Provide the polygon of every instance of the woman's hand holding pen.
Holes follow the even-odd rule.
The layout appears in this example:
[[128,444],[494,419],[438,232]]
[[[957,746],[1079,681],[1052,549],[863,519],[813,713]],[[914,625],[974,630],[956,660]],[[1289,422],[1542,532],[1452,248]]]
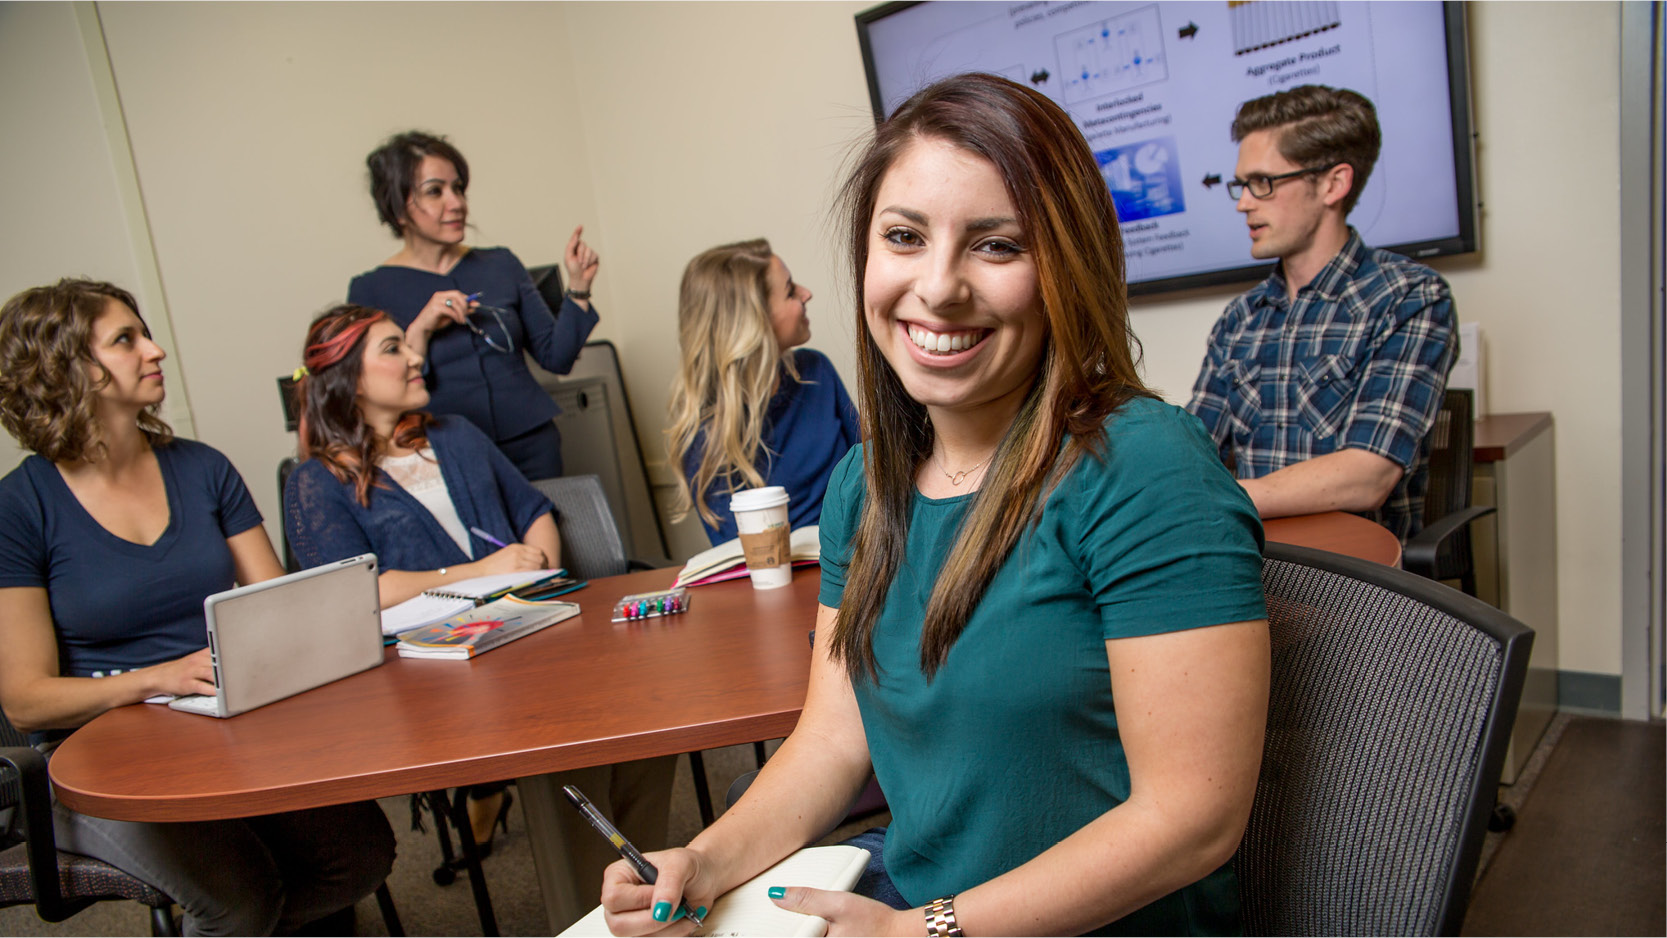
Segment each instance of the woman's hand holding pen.
[[546,558],[544,552],[538,548],[526,544],[516,543],[504,547],[469,565],[473,576],[481,576],[517,572],[541,570],[546,568]]
[[644,854],[658,870],[657,883],[645,884],[630,864],[623,860],[610,864],[604,872],[601,900],[607,926],[614,935],[653,935],[674,938],[691,934],[697,926],[684,918],[679,907],[685,898],[698,915],[704,915],[715,898],[710,876],[700,854],[686,847]]
[[470,313],[478,304],[478,294],[466,294],[458,290],[444,290],[434,293],[407,329],[408,341],[413,334],[420,333],[425,336],[452,324],[462,324]]

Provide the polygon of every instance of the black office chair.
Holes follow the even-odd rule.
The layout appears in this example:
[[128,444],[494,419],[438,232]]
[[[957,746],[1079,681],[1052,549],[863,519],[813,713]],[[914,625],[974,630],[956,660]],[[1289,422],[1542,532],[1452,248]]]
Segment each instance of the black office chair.
[[599,478],[593,474],[534,480],[532,485],[550,499],[556,509],[560,534],[563,566],[574,576],[586,580],[622,574],[634,569],[652,569],[649,565],[631,562],[626,556],[621,537]]
[[1464,916],[1527,667],[1533,631],[1491,606],[1443,585],[1382,565],[1308,548],[1268,543],[1263,572],[1273,647],[1272,685],[1263,765],[1248,828],[1237,858],[1244,931],[1252,935],[1457,934]]
[[53,828],[46,759],[0,716],[0,811],[10,815],[0,837],[0,908],[32,903],[43,920],[52,923],[64,921],[96,902],[108,900],[132,900],[149,907],[152,935],[179,935],[172,912],[173,900],[156,888],[105,862],[57,850]]
[[[155,887],[101,860],[57,850],[53,828],[46,759],[0,714],[0,816],[6,817],[0,830],[0,908],[32,903],[43,920],[52,923],[64,921],[97,901],[132,900],[149,907],[152,935],[173,936],[180,934],[173,913],[173,900]],[[385,881],[374,893],[389,936],[406,935]]]
[[1459,579],[1463,593],[1476,596],[1475,568],[1470,531],[1470,523],[1496,511],[1492,506],[1471,506],[1474,424],[1472,405],[1473,391],[1466,389],[1448,389],[1430,434],[1429,477],[1423,512],[1424,527],[1403,545],[1403,569],[1436,580]]
[[[284,493],[288,477],[300,463],[296,456],[289,456],[281,460],[277,470],[278,503],[280,507],[284,504]],[[301,567],[292,547],[288,541],[286,529],[280,524],[281,557],[287,572],[297,572]]]

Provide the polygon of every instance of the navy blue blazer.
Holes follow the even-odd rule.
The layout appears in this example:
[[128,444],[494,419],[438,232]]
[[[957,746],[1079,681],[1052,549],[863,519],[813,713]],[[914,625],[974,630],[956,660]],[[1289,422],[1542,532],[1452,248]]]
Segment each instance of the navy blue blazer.
[[[551,312],[522,264],[508,248],[473,248],[445,275],[407,267],[380,266],[351,280],[347,301],[384,311],[403,328],[408,328],[434,293],[447,289],[480,294],[480,304],[505,310],[504,324],[514,352],[498,352],[470,329],[455,325],[435,332],[428,347],[426,371],[431,398],[429,412],[464,416],[496,442],[514,438],[550,421],[561,410],[528,370],[522,352],[529,352],[542,368],[556,374],[568,374],[599,318],[593,303],[589,311],[565,298],[558,315]],[[499,341],[496,318],[477,313],[472,321]]]
[[[471,534],[472,557],[466,556],[429,510],[380,470],[367,507],[358,504],[351,486],[341,482],[317,459],[307,459],[292,472],[284,491],[285,532],[298,560],[305,568],[373,551],[384,570],[430,570],[463,563],[486,556],[499,548]],[[440,466],[442,478],[464,525],[478,527],[507,543],[519,542],[537,519],[554,511],[552,503],[529,483],[491,441],[467,420],[440,417],[429,429],[428,438]]]

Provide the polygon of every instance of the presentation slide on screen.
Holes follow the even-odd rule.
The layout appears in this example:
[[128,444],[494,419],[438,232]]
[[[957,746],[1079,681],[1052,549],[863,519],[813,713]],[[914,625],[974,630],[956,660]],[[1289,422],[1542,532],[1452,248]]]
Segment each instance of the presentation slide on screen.
[[990,71],[1029,85],[1057,101],[1081,127],[1114,197],[1124,236],[1131,283],[1262,264],[1251,256],[1247,228],[1223,184],[1234,176],[1237,151],[1229,127],[1240,102],[1306,83],[1354,89],[1373,101],[1384,134],[1384,150],[1349,220],[1371,245],[1410,244],[1459,234],[1443,9],[1434,2],[1255,2],[930,2],[902,10],[868,26],[874,71],[887,114],[925,83],[967,71]]

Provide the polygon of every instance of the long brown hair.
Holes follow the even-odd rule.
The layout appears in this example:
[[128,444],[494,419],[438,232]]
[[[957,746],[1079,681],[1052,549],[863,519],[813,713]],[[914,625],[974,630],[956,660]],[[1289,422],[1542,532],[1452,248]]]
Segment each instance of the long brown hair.
[[[382,311],[345,303],[322,312],[309,327],[303,353],[305,372],[294,388],[300,405],[299,438],[301,459],[317,458],[338,480],[353,487],[359,504],[368,507],[371,489],[378,484],[376,462],[386,445],[366,422],[356,403],[368,328],[388,318]],[[423,411],[404,413],[394,429],[392,442],[402,448],[419,449],[426,445],[426,431],[433,419]]]
[[[92,353],[93,326],[114,299],[140,315],[133,294],[108,282],[66,278],[53,285],[33,288],[17,294],[0,306],[0,422],[25,447],[54,462],[70,463],[97,459],[105,452],[93,406],[98,393],[111,379]],[[153,446],[173,440],[171,428],[159,417],[160,403],[142,409],[136,423]]]
[[[756,465],[762,442],[764,419],[779,373],[784,367],[792,380],[798,377],[790,350],[780,348],[770,323],[768,274],[773,253],[768,240],[762,238],[710,248],[689,261],[682,278],[679,301],[680,364],[670,403],[671,422],[666,431],[672,470],[679,486],[673,521],[681,521],[692,507],[707,524],[716,526],[719,516],[706,504],[705,491],[717,479],[727,479],[733,490],[766,484]],[[684,457],[704,432],[702,458],[692,475],[684,475]]]
[[933,432],[925,406],[911,399],[866,328],[864,281],[877,191],[890,168],[910,145],[926,140],[947,142],[991,162],[1003,179],[1035,258],[1048,335],[1036,379],[1000,444],[934,586],[922,626],[920,666],[929,679],[941,667],[989,585],[1051,489],[1085,452],[1099,454],[1105,417],[1134,396],[1153,396],[1138,376],[1139,344],[1129,329],[1122,245],[1113,203],[1096,161],[1072,119],[1042,94],[998,76],[971,73],[935,83],[903,103],[858,156],[840,197],[848,236],[859,335],[858,363],[867,496],[853,541],[846,587],[833,631],[831,650],[854,679],[877,679],[871,636],[903,558],[917,471],[932,452]]

